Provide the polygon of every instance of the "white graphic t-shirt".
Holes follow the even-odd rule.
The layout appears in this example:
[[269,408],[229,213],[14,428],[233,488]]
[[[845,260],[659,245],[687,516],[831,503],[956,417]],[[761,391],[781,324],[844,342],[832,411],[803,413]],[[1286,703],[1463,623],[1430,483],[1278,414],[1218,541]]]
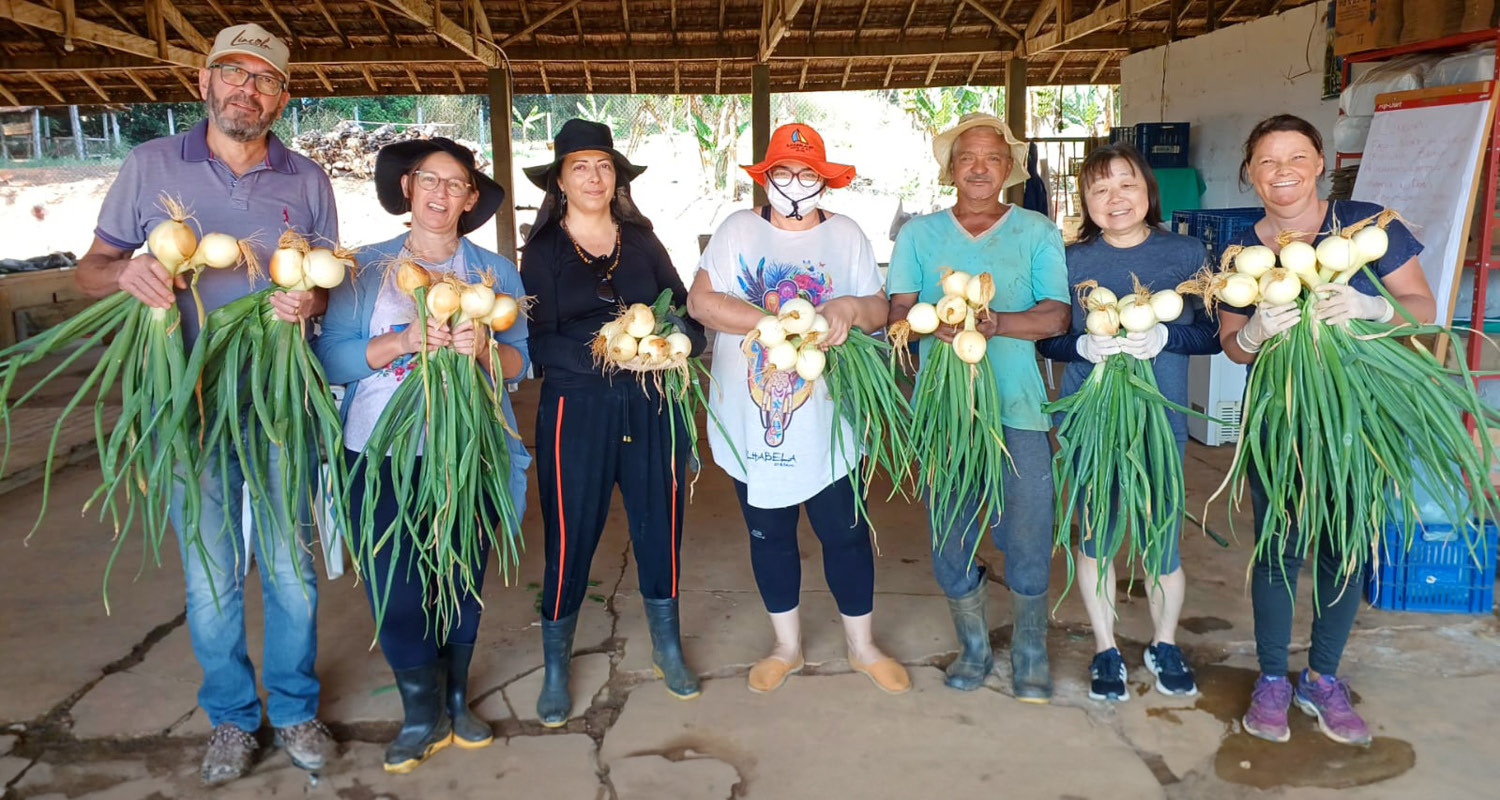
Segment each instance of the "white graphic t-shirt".
[[[836,411],[823,379],[809,385],[794,372],[771,371],[760,343],[753,344],[749,358],[740,350],[744,336],[717,332],[712,355],[713,384],[709,401],[744,463],[743,469],[716,424],[706,426],[714,461],[732,477],[748,485],[748,502],[758,508],[778,508],[801,504],[847,474],[857,463],[856,439],[847,424],[841,432],[845,445],[836,453],[830,446]],[[785,301],[800,295],[817,306],[835,297],[875,295],[882,290],[882,281],[870,244],[858,225],[845,215],[835,215],[806,231],[777,229],[752,210],[741,210],[729,216],[714,234],[700,260],[699,269],[707,272],[714,290],[736,296],[774,314]]]
[[[359,381],[358,389],[350,403],[344,430],[344,442],[347,449],[363,451],[380,415],[401,383],[417,366],[415,354],[407,353],[400,356],[390,364]],[[414,300],[395,285],[393,270],[382,281],[371,314],[369,333],[371,338],[392,332],[403,331],[417,319]],[[434,264],[424,261],[417,262],[431,272],[442,274],[453,273],[469,279],[461,245],[450,260]],[[397,260],[409,257],[403,248]]]

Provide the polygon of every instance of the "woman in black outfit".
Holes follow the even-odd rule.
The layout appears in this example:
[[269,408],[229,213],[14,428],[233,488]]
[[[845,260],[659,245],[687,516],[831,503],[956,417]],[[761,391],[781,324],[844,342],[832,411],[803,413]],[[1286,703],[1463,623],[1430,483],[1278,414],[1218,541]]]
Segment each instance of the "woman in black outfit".
[[[685,304],[686,291],[662,244],[628,196],[628,182],[644,171],[615,150],[608,126],[574,118],[561,127],[554,142],[554,162],[525,169],[526,176],[546,192],[522,258],[522,277],[528,294],[536,299],[531,308],[531,355],[543,378],[535,436],[541,509],[545,530],[545,569],[542,610],[545,680],[536,705],[540,721],[549,728],[564,725],[571,709],[568,670],[578,612],[588,587],[591,562],[605,524],[614,487],[618,482],[623,496],[653,648],[653,663],[671,695],[687,700],[701,693],[697,675],[685,665],[681,651],[677,596],[686,464],[686,430],[679,421],[675,459],[669,418],[656,390],[630,376],[596,366],[589,346],[597,333],[625,304],[654,302],[664,289],[671,289],[674,306]],[[701,327],[690,320],[676,320],[700,352],[705,341]]]

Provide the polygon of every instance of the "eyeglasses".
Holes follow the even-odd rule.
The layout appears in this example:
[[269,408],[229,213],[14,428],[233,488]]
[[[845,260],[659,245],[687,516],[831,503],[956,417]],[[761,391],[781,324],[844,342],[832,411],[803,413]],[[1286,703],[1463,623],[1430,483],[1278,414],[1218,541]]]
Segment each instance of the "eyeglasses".
[[427,191],[437,190],[440,184],[445,186],[446,194],[451,197],[464,197],[468,195],[471,189],[471,183],[462,179],[454,178],[445,180],[437,174],[423,170],[415,170],[412,174],[414,175],[418,186]]
[[775,184],[782,187],[789,186],[795,179],[802,187],[812,187],[818,185],[823,179],[819,173],[809,168],[794,172],[790,167],[774,167],[768,173],[769,179]]
[[254,77],[256,91],[263,95],[274,96],[281,95],[287,83],[277,76],[265,73],[254,73],[237,66],[229,64],[215,64],[209,68],[218,70],[221,78],[227,85],[235,87],[243,86]]

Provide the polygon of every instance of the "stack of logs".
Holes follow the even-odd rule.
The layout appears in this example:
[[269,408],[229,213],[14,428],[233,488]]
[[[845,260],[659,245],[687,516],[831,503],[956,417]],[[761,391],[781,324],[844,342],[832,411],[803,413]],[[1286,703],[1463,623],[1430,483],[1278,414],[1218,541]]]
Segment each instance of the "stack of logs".
[[[383,124],[373,128],[353,121],[344,121],[331,131],[302,133],[293,140],[292,149],[319,164],[333,177],[370,178],[373,174],[376,154],[384,146],[395,142],[444,136],[452,137],[450,126],[435,123],[397,126],[393,124]],[[490,161],[477,142],[455,139],[458,143],[476,152],[477,168],[487,174],[490,169]]]

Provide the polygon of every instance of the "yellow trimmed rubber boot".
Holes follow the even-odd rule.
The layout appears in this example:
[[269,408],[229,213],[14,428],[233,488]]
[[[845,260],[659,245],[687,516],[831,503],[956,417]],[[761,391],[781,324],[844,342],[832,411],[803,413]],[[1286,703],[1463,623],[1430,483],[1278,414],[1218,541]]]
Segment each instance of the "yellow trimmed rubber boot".
[[948,603],[955,627],[960,648],[957,657],[945,670],[945,686],[964,691],[972,691],[981,687],[994,666],[994,657],[990,642],[987,618],[988,582],[981,570],[979,585],[967,595],[959,598],[949,598]]
[[454,744],[460,748],[477,749],[488,746],[493,740],[493,731],[490,725],[481,719],[469,709],[467,699],[467,688],[469,668],[475,645],[450,643],[442,648],[443,658],[447,667],[447,709],[452,723]]
[[656,674],[662,678],[669,693],[680,699],[690,699],[698,697],[701,693],[700,683],[697,675],[685,663],[681,648],[678,598],[657,599],[643,598],[644,606],[653,645],[652,661]]
[[402,701],[405,719],[398,736],[386,749],[384,767],[387,772],[404,774],[410,772],[439,750],[452,742],[452,725],[445,705],[444,688],[446,677],[446,666],[440,659],[429,664],[413,668],[394,671],[396,685]]

